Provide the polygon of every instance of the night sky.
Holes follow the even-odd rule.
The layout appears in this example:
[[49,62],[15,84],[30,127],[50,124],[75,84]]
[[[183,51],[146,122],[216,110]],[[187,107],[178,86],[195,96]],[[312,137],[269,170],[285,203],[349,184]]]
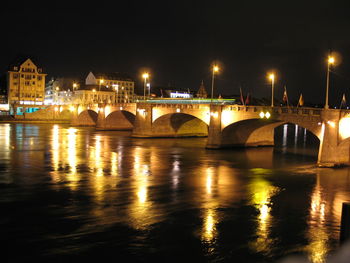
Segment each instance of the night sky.
[[275,91],[276,98],[281,99],[284,85],[286,85],[290,101],[297,101],[301,92],[306,102],[323,104],[325,95],[327,60],[329,50],[338,53],[337,60],[341,62],[332,70],[330,88],[330,105],[339,106],[343,92],[350,98],[350,14],[346,4],[338,1],[281,1],[189,1],[130,1],[106,3],[86,1],[82,4],[67,3],[60,1],[37,4],[32,0],[23,6],[3,6],[0,10],[0,19],[2,26],[2,41],[0,68],[2,73],[6,72],[8,66],[17,56],[22,54],[30,56],[42,66],[49,77],[85,77],[90,70],[97,72],[125,72],[134,77],[140,94],[142,89],[142,80],[140,76],[143,69],[148,69],[152,74],[151,83],[157,86],[174,86],[181,89],[197,90],[202,79],[209,93],[211,82],[211,64],[215,61],[219,62],[222,69],[215,82],[216,94],[228,95],[239,94],[240,85],[245,95],[249,91],[255,98],[270,97],[271,88],[266,74],[271,70],[277,72]]

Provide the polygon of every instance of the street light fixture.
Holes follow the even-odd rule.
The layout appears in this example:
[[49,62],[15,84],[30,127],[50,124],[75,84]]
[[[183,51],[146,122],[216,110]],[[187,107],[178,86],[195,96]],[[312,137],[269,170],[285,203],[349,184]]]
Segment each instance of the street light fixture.
[[329,108],[328,102],[329,86],[330,68],[330,66],[334,64],[335,62],[335,58],[333,56],[329,56],[328,58],[327,65],[327,72],[326,89],[326,100],[324,108],[327,109]]
[[213,100],[214,82],[215,74],[216,73],[220,72],[219,71],[219,69],[218,65],[214,65],[212,69],[212,80],[211,95],[211,104]]
[[271,88],[272,92],[271,99],[271,107],[274,107],[274,84],[275,76],[272,72],[269,76],[269,78],[271,81]]
[[144,102],[146,98],[146,84],[147,80],[149,77],[149,73],[145,72],[145,74],[144,72],[142,76],[144,79]]

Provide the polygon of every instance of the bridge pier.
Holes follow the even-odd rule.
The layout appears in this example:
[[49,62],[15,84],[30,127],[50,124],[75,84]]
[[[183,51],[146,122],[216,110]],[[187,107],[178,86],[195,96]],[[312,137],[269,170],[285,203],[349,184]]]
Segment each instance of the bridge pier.
[[106,125],[105,111],[106,109],[105,110],[105,105],[99,105],[98,108],[98,115],[96,125],[96,129],[99,130],[103,130]]
[[222,148],[222,139],[223,141],[222,134],[222,127],[221,129],[222,123],[221,119],[222,117],[222,107],[219,105],[211,105],[210,108],[210,118],[208,136],[206,148],[211,149],[217,149]]
[[[210,116],[210,121],[208,139],[206,148],[210,149],[214,149],[234,147],[245,147],[268,146],[274,146],[274,128],[282,124],[282,122],[262,120],[257,119],[238,121],[227,127],[222,124],[225,122],[223,114],[223,106],[219,105],[211,105]],[[235,112],[236,115],[243,115],[246,113]]]
[[137,106],[136,114],[132,136],[133,137],[155,137],[152,133],[152,106],[151,104],[143,103],[139,103]]
[[323,110],[321,115],[323,120],[320,138],[320,142],[317,165],[320,167],[333,167],[343,165],[349,165],[349,149],[345,150],[345,152],[342,152],[339,146],[339,140],[340,142],[339,133],[339,128],[340,112],[335,110]]
[[73,111],[72,110],[71,126],[78,126],[78,114],[79,116],[78,109],[80,107],[76,106],[78,107],[75,107]]

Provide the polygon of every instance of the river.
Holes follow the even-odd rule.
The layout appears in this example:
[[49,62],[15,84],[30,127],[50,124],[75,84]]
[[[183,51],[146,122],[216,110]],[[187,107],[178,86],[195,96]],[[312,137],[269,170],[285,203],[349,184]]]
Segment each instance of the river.
[[222,150],[205,150],[206,138],[160,139],[148,139],[132,138],[130,132],[107,131],[50,124],[11,124],[1,123],[0,128],[0,239],[6,262],[21,262],[32,260],[39,262],[89,261],[93,260],[106,261],[151,262],[157,260],[172,262],[186,261],[199,262],[273,262],[290,255],[305,255],[313,262],[324,262],[325,258],[339,247],[339,234],[342,202],[350,201],[350,168],[330,169],[316,167],[318,143],[317,139],[303,129],[294,125],[282,126],[275,130],[276,147]]

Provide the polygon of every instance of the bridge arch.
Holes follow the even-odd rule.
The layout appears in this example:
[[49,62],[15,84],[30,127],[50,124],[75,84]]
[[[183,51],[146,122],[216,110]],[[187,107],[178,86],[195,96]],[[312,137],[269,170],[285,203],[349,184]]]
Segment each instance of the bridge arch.
[[111,112],[106,116],[105,120],[104,129],[121,130],[132,130],[134,126],[135,118],[136,117],[134,113],[124,110],[119,110]]
[[183,113],[169,113],[159,117],[153,121],[152,126],[152,132],[155,136],[164,137],[190,137],[194,136],[203,137],[208,135],[208,125],[202,120],[195,116],[189,114]]
[[274,129],[282,125],[287,124],[297,125],[307,130],[320,140],[320,133],[314,129],[309,129],[304,123],[296,122],[298,123],[289,122],[289,121],[274,119],[276,120],[268,120],[260,119],[254,118],[256,119],[248,119],[239,121],[226,126],[222,131],[222,143],[221,143],[223,147],[246,146],[270,146],[274,145]]
[[97,121],[98,117],[98,113],[92,110],[88,109],[86,110],[81,111],[77,118],[77,126],[96,126]]

